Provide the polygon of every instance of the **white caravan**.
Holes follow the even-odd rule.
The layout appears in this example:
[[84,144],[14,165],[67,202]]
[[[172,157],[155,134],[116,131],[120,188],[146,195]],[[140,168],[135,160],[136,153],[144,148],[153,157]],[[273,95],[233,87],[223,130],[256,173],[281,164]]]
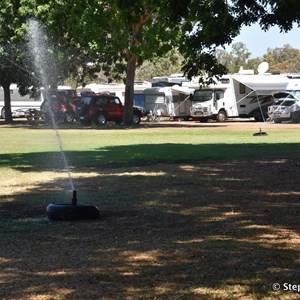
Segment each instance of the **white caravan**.
[[228,118],[245,117],[252,117],[257,121],[264,121],[267,117],[267,108],[274,102],[272,94],[276,91],[280,91],[285,90],[289,80],[285,76],[279,75],[272,75],[267,73],[255,75],[253,71],[248,70],[252,72],[243,71],[242,74],[226,75],[222,76],[217,83],[195,91],[192,97],[191,115],[201,121],[206,121],[209,119],[215,119],[218,121],[224,121]]
[[[43,99],[42,95],[36,99],[32,98],[28,95],[22,96],[19,93],[19,92],[18,88],[16,84],[12,84],[10,87],[11,102],[11,106],[12,116],[15,117],[20,117],[25,116],[25,112],[29,109],[38,109],[39,111],[42,101],[43,103]],[[0,87],[0,109],[1,117],[5,119],[5,112],[4,95],[4,91],[2,87]]]
[[172,85],[174,86],[154,87],[148,88],[144,90],[145,102],[145,109],[148,114],[166,117],[181,118],[187,119],[190,118],[190,111],[191,105],[190,96],[195,90],[187,87],[183,87],[176,85]]

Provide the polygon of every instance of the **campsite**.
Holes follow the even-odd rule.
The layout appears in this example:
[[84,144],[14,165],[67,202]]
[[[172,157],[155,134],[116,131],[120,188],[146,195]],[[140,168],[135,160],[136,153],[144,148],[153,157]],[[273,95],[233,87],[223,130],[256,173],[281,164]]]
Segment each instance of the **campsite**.
[[[299,183],[300,125],[261,123],[242,120],[222,123],[176,122],[141,123],[140,127],[127,127],[111,124],[101,128],[94,126],[85,129],[79,125],[61,125],[59,130],[77,192],[79,201],[92,203],[100,209],[100,220],[62,221],[53,222],[47,219],[45,208],[49,203],[68,202],[71,196],[67,176],[62,166],[55,134],[51,128],[18,120],[13,126],[0,123],[0,138],[10,137],[9,143],[4,143],[0,150],[0,256],[1,270],[0,299],[298,299],[299,293],[284,283],[297,288],[299,276]],[[261,128],[267,136],[252,136]]]

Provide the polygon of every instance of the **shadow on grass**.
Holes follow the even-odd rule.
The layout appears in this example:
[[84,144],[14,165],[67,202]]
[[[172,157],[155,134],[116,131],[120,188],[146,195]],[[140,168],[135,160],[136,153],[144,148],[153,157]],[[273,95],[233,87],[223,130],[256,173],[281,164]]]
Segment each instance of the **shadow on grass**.
[[[252,144],[203,144],[199,145],[170,143],[164,144],[145,144],[104,147],[88,151],[66,151],[64,152],[71,167],[94,166],[95,169],[110,165],[115,166],[120,165],[122,166],[136,164],[175,163],[193,161],[202,161],[218,159],[234,159],[255,158],[259,159],[263,158],[274,157],[280,155],[287,155],[291,153],[295,154],[300,153],[300,143]],[[23,171],[30,170],[53,169],[63,169],[64,165],[62,154],[59,152],[43,152],[33,153],[22,153],[0,154],[0,167],[8,166]]]
[[[265,146],[263,153],[267,156],[244,159],[237,154],[229,160],[201,160],[201,154],[197,163],[189,160],[190,155],[203,151],[213,159],[214,146],[228,152],[233,151],[233,146],[213,145],[204,150],[201,146],[181,145],[172,145],[166,150],[183,151],[181,163],[156,163],[156,155],[164,155],[165,146],[143,145],[102,149],[85,153],[67,153],[71,158],[74,173],[78,172],[75,182],[78,192],[79,201],[93,203],[101,208],[101,220],[89,222],[46,222],[44,210],[47,204],[68,196],[61,189],[61,181],[56,179],[30,188],[27,192],[15,193],[7,201],[7,196],[0,196],[0,237],[1,241],[0,260],[1,267],[0,298],[11,299],[36,297],[72,299],[232,299],[272,297],[276,299],[281,296],[294,297],[296,293],[272,292],[272,283],[296,283],[299,278],[299,182],[295,174],[299,174],[299,154],[286,155],[292,151],[283,144]],[[43,169],[39,162],[41,154],[24,154],[17,157],[4,157],[15,169],[36,172]],[[252,145],[246,145],[234,152],[249,151],[250,157]],[[145,160],[144,151],[154,152],[151,159]],[[17,215],[3,215],[10,210],[19,210]],[[273,158],[266,158],[273,149]],[[99,166],[92,166],[93,159]],[[115,160],[109,161],[112,154]]]

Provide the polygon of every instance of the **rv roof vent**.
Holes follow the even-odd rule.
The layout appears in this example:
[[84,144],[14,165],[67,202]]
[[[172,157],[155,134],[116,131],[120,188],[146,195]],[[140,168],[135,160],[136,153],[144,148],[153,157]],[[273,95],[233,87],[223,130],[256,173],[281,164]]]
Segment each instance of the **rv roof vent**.
[[229,84],[230,83],[230,79],[228,78],[220,78],[220,80],[218,80],[222,83],[220,84]]
[[261,63],[260,63],[257,70],[259,74],[263,74],[266,73],[269,67],[269,64],[267,62],[263,62]]

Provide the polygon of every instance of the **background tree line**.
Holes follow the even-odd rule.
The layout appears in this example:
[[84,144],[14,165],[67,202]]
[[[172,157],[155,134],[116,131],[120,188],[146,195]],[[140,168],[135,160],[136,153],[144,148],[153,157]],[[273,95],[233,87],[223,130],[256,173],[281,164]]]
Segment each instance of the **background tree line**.
[[[300,50],[292,47],[288,44],[286,44],[282,47],[268,48],[266,53],[261,57],[251,58],[251,52],[248,51],[247,47],[243,42],[233,43],[230,51],[220,48],[216,49],[216,57],[219,63],[225,66],[229,74],[237,73],[242,66],[245,69],[251,69],[256,72],[260,63],[264,62],[268,62],[269,66],[268,72],[275,73],[300,73]],[[136,77],[139,80],[151,81],[154,76],[165,76],[176,73],[181,73],[184,59],[177,49],[174,49],[163,57],[159,57],[151,61],[147,61],[137,68]]]
[[245,69],[252,69],[256,71],[260,63],[265,62],[269,63],[269,68],[268,72],[275,73],[300,73],[300,50],[293,48],[288,44],[286,44],[282,47],[268,48],[266,53],[261,57],[251,58],[251,54],[244,43],[238,42],[240,43],[234,43],[231,48],[231,51],[227,51],[221,48],[216,49],[216,56],[219,62],[227,67],[228,73],[237,73],[242,66]]

